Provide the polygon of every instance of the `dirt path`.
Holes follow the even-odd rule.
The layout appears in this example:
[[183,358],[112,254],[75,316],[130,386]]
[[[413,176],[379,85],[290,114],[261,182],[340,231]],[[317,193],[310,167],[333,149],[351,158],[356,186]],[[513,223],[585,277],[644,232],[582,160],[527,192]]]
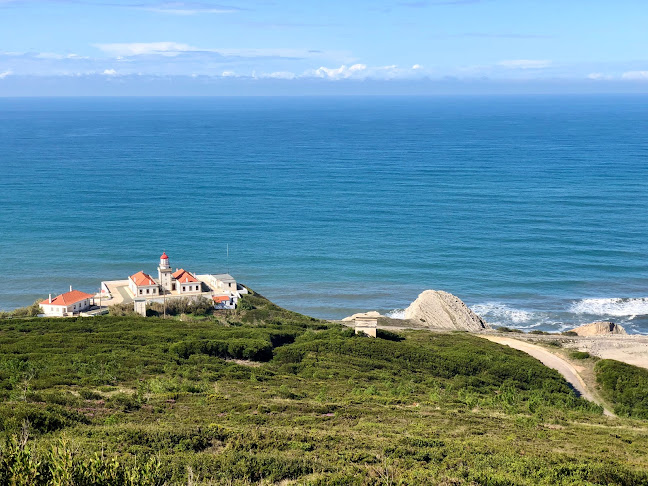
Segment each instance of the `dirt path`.
[[539,346],[525,342],[510,338],[490,335],[481,335],[479,336],[499,344],[505,345],[524,352],[541,361],[544,365],[557,371],[580,393],[582,397],[589,401],[594,402],[604,407],[604,414],[610,416],[614,416],[614,414],[605,408],[603,404],[592,394],[583,380],[576,370],[570,363]]

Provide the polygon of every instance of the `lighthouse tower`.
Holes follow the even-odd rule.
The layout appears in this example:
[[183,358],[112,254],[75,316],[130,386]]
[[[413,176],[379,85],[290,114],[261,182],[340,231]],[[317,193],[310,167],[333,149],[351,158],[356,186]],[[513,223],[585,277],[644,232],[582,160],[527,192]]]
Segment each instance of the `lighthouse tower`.
[[158,269],[159,282],[163,289],[167,291],[171,291],[172,287],[172,270],[169,264],[169,259],[165,251],[160,258],[160,263]]

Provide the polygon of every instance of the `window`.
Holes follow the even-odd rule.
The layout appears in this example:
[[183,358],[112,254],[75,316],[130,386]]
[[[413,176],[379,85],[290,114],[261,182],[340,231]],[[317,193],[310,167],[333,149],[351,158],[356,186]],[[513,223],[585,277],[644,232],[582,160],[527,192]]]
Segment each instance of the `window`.
[[146,293],[149,294],[150,293],[150,289],[146,289]]
[[139,289],[139,294],[142,295],[143,294],[143,290],[141,289]]

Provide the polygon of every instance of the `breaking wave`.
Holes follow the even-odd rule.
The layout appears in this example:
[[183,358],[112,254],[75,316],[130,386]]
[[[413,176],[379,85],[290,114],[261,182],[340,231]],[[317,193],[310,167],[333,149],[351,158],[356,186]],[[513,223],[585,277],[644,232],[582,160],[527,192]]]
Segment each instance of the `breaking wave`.
[[502,323],[511,324],[527,324],[533,321],[535,317],[534,313],[525,310],[512,308],[501,302],[486,302],[486,303],[474,305],[471,308],[475,313],[487,321],[498,324]]
[[576,314],[581,314],[616,317],[624,317],[630,319],[640,316],[644,316],[648,315],[648,297],[642,298],[598,298],[584,299],[573,303],[570,308],[570,311]]
[[405,319],[405,309],[393,309],[393,310],[386,313],[386,316],[393,319]]

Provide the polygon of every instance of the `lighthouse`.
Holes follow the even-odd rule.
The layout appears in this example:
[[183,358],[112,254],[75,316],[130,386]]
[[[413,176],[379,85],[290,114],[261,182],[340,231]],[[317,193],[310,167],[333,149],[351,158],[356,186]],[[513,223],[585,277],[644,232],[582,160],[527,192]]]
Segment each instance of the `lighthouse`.
[[160,258],[160,263],[158,269],[159,282],[162,288],[167,291],[172,291],[172,270],[169,264],[169,256],[164,251]]

